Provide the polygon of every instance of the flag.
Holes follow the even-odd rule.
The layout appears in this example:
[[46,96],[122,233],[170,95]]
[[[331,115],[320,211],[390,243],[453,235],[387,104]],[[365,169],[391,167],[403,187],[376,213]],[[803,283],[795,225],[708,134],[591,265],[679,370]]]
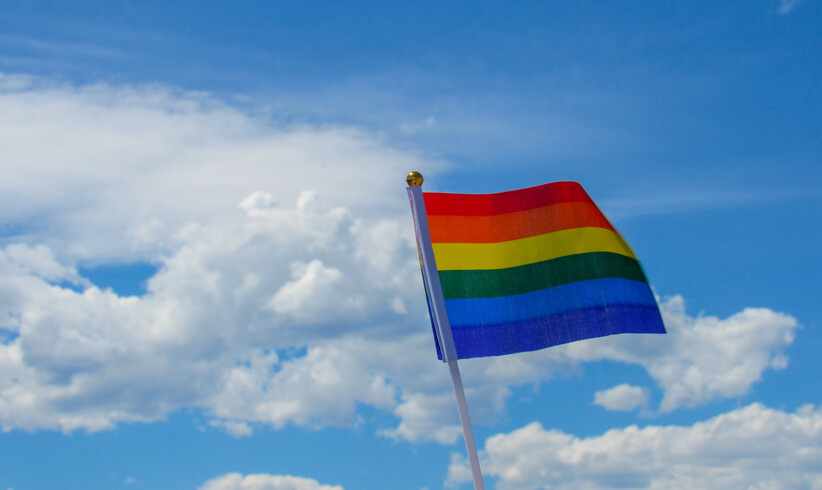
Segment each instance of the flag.
[[[492,356],[535,350],[584,339],[623,333],[665,333],[658,306],[635,254],[577,182],[557,182],[518,190],[493,194],[423,193],[431,244],[457,358]],[[440,345],[437,340],[437,353],[442,358]]]

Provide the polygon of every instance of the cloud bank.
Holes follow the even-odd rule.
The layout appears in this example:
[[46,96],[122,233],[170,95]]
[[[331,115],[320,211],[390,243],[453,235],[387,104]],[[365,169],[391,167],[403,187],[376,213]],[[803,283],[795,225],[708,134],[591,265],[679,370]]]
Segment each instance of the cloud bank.
[[[3,152],[0,188],[0,426],[4,430],[103,430],[124,422],[152,422],[188,406],[203,410],[210,424],[237,436],[250,436],[257,426],[354,427],[359,421],[358,407],[369,406],[393,415],[397,423],[377,429],[384,436],[415,442],[455,443],[461,435],[448,376],[435,356],[402,177],[411,168],[441,170],[445,164],[402,150],[357,129],[328,127],[280,127],[260,117],[235,110],[206,95],[180,93],[161,87],[67,86],[30,78],[5,76],[0,79],[0,146]],[[747,309],[726,319],[688,316],[682,297],[662,301],[667,336],[619,336],[515,356],[467,361],[461,367],[474,418],[492,422],[504,414],[514,386],[540,382],[579,363],[608,360],[642,366],[664,395],[658,410],[665,412],[745,394],[767,369],[784,369],[797,324],[793,317],[766,309]],[[142,296],[123,296],[96,286],[78,272],[78,265],[145,259],[159,266]],[[639,407],[636,389],[617,388],[599,395],[602,407],[625,410]]]
[[[634,426],[611,430],[596,437],[580,438],[555,430],[546,430],[537,421],[507,434],[498,434],[487,439],[481,464],[486,475],[497,479],[496,489],[523,490],[550,488],[632,488],[655,489],[734,488],[768,489],[775,488],[822,488],[822,410],[811,405],[802,406],[794,414],[768,408],[760,404],[753,404],[689,426]],[[454,456],[450,467],[448,485],[453,486],[471,479],[466,460],[460,456]]]

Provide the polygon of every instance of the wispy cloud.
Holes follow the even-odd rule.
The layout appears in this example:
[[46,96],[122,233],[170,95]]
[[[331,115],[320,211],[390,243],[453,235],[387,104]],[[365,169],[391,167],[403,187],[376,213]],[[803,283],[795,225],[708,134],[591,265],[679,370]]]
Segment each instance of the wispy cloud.
[[79,57],[88,58],[127,59],[127,52],[112,47],[89,43],[66,41],[57,41],[12,34],[0,34],[0,43],[4,43],[6,51],[10,49],[31,53],[31,55],[38,56]]
[[400,129],[405,133],[410,135],[415,133],[429,129],[434,127],[436,121],[433,116],[429,116],[423,122],[413,123],[404,123],[400,125]]
[[805,3],[808,0],[781,0],[777,10],[779,14],[784,15],[790,14],[792,12],[797,8]]
[[782,199],[801,199],[807,197],[810,193],[802,189],[763,188],[765,189],[740,189],[692,191],[681,192],[677,190],[672,190],[666,193],[641,197],[602,199],[600,203],[610,217],[616,220],[648,215],[671,214],[702,210],[744,205],[752,203],[765,202]]

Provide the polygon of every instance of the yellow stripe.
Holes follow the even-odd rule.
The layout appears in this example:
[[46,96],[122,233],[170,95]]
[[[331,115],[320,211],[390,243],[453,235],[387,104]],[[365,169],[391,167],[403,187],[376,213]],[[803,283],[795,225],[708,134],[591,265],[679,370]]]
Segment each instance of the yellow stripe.
[[595,227],[585,227],[554,232],[526,238],[496,243],[434,243],[433,250],[438,270],[473,270],[502,269],[539,262],[569,255],[593,252],[612,252],[636,259],[634,253],[620,235],[611,230]]

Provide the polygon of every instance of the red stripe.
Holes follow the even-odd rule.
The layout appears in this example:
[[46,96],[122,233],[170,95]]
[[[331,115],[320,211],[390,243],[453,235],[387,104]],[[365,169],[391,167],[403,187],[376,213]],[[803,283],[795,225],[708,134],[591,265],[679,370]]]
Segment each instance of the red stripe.
[[464,216],[488,216],[523,211],[544,206],[566,202],[593,202],[578,182],[556,182],[533,187],[492,194],[423,193],[427,215],[432,216],[441,215]]
[[488,216],[463,216],[437,215],[429,216],[428,223],[432,243],[494,243],[524,238],[567,229],[583,227],[597,227],[615,230],[597,207],[592,202],[566,202],[512,213]]

